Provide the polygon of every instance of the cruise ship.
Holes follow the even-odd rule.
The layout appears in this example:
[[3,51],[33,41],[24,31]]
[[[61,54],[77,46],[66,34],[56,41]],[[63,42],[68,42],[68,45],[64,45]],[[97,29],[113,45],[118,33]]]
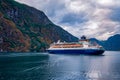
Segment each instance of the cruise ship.
[[103,47],[99,45],[95,42],[91,42],[88,38],[87,40],[85,36],[82,36],[80,40],[77,42],[60,42],[60,40],[56,43],[51,44],[49,48],[46,50],[50,53],[55,54],[84,54],[95,55],[99,55],[103,54],[105,50],[104,49]]

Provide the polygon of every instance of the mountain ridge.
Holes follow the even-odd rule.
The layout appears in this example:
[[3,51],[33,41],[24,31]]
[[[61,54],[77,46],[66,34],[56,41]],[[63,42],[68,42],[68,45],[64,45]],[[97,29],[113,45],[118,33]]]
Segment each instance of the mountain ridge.
[[[32,7],[28,6],[24,4],[19,3],[13,0],[0,0],[0,51],[13,52],[38,52],[45,51],[46,47],[47,49],[51,43],[56,42],[59,40],[69,42],[74,42],[78,41],[78,38],[75,37],[68,32],[64,30],[59,26],[56,25],[52,22],[49,19],[43,12]],[[107,40],[103,41],[98,40],[94,38],[91,38],[92,41],[96,41],[98,44],[102,45],[105,49],[106,50],[120,51],[120,43],[119,45],[120,38],[120,34],[116,34],[116,35],[109,37]]]
[[[70,42],[74,41],[78,41],[78,38],[75,37],[63,29],[59,26],[56,25],[48,19],[48,18],[44,13],[44,12],[38,10],[32,7],[30,7],[24,4],[19,3],[13,0],[0,0],[0,10],[1,18],[0,29],[1,29],[0,33],[4,35],[0,35],[0,45],[3,45],[4,47],[0,47],[0,51],[1,50],[9,52],[38,52],[45,51],[46,48],[50,46],[48,45],[52,43],[52,42],[56,42],[58,40]],[[4,44],[8,45],[5,47]],[[3,30],[4,28],[4,32]],[[14,34],[14,38],[13,36]]]
[[102,41],[95,39],[97,38],[92,38],[89,40],[97,42],[100,46],[101,45],[106,49],[104,50],[113,51],[120,51],[120,42],[119,44],[120,38],[120,34],[116,34],[110,37],[106,40]]

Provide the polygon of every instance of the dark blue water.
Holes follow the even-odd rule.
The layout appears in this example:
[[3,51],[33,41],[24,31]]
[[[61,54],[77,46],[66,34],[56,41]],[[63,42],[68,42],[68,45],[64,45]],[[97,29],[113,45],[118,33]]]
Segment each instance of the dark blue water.
[[59,55],[44,53],[21,53],[3,54],[0,55],[0,80],[120,80],[120,52],[111,52],[106,51],[103,56],[78,55]]

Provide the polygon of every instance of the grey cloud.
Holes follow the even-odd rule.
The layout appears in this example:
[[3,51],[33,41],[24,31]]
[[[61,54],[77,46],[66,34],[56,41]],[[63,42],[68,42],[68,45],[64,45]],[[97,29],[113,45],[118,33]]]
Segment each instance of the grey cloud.
[[64,2],[63,2],[59,0],[60,1],[56,0],[49,0],[45,6],[45,8],[44,8],[46,13],[47,13],[48,16],[53,17],[56,15],[56,12],[65,8],[65,6]]
[[111,20],[116,21],[120,21],[120,7],[112,9],[112,11],[110,15],[109,16]]
[[86,17],[85,13],[80,13],[79,15],[74,13],[67,13],[69,14],[65,14],[61,20],[60,23],[67,23],[71,25],[75,25],[75,23],[79,23],[80,24],[87,21],[87,19],[85,19],[85,15]]

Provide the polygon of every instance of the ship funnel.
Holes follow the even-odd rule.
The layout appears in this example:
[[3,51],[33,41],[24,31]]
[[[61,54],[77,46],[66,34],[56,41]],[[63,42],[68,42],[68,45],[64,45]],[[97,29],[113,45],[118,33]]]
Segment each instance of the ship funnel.
[[86,40],[86,36],[83,35],[81,38],[81,40]]

